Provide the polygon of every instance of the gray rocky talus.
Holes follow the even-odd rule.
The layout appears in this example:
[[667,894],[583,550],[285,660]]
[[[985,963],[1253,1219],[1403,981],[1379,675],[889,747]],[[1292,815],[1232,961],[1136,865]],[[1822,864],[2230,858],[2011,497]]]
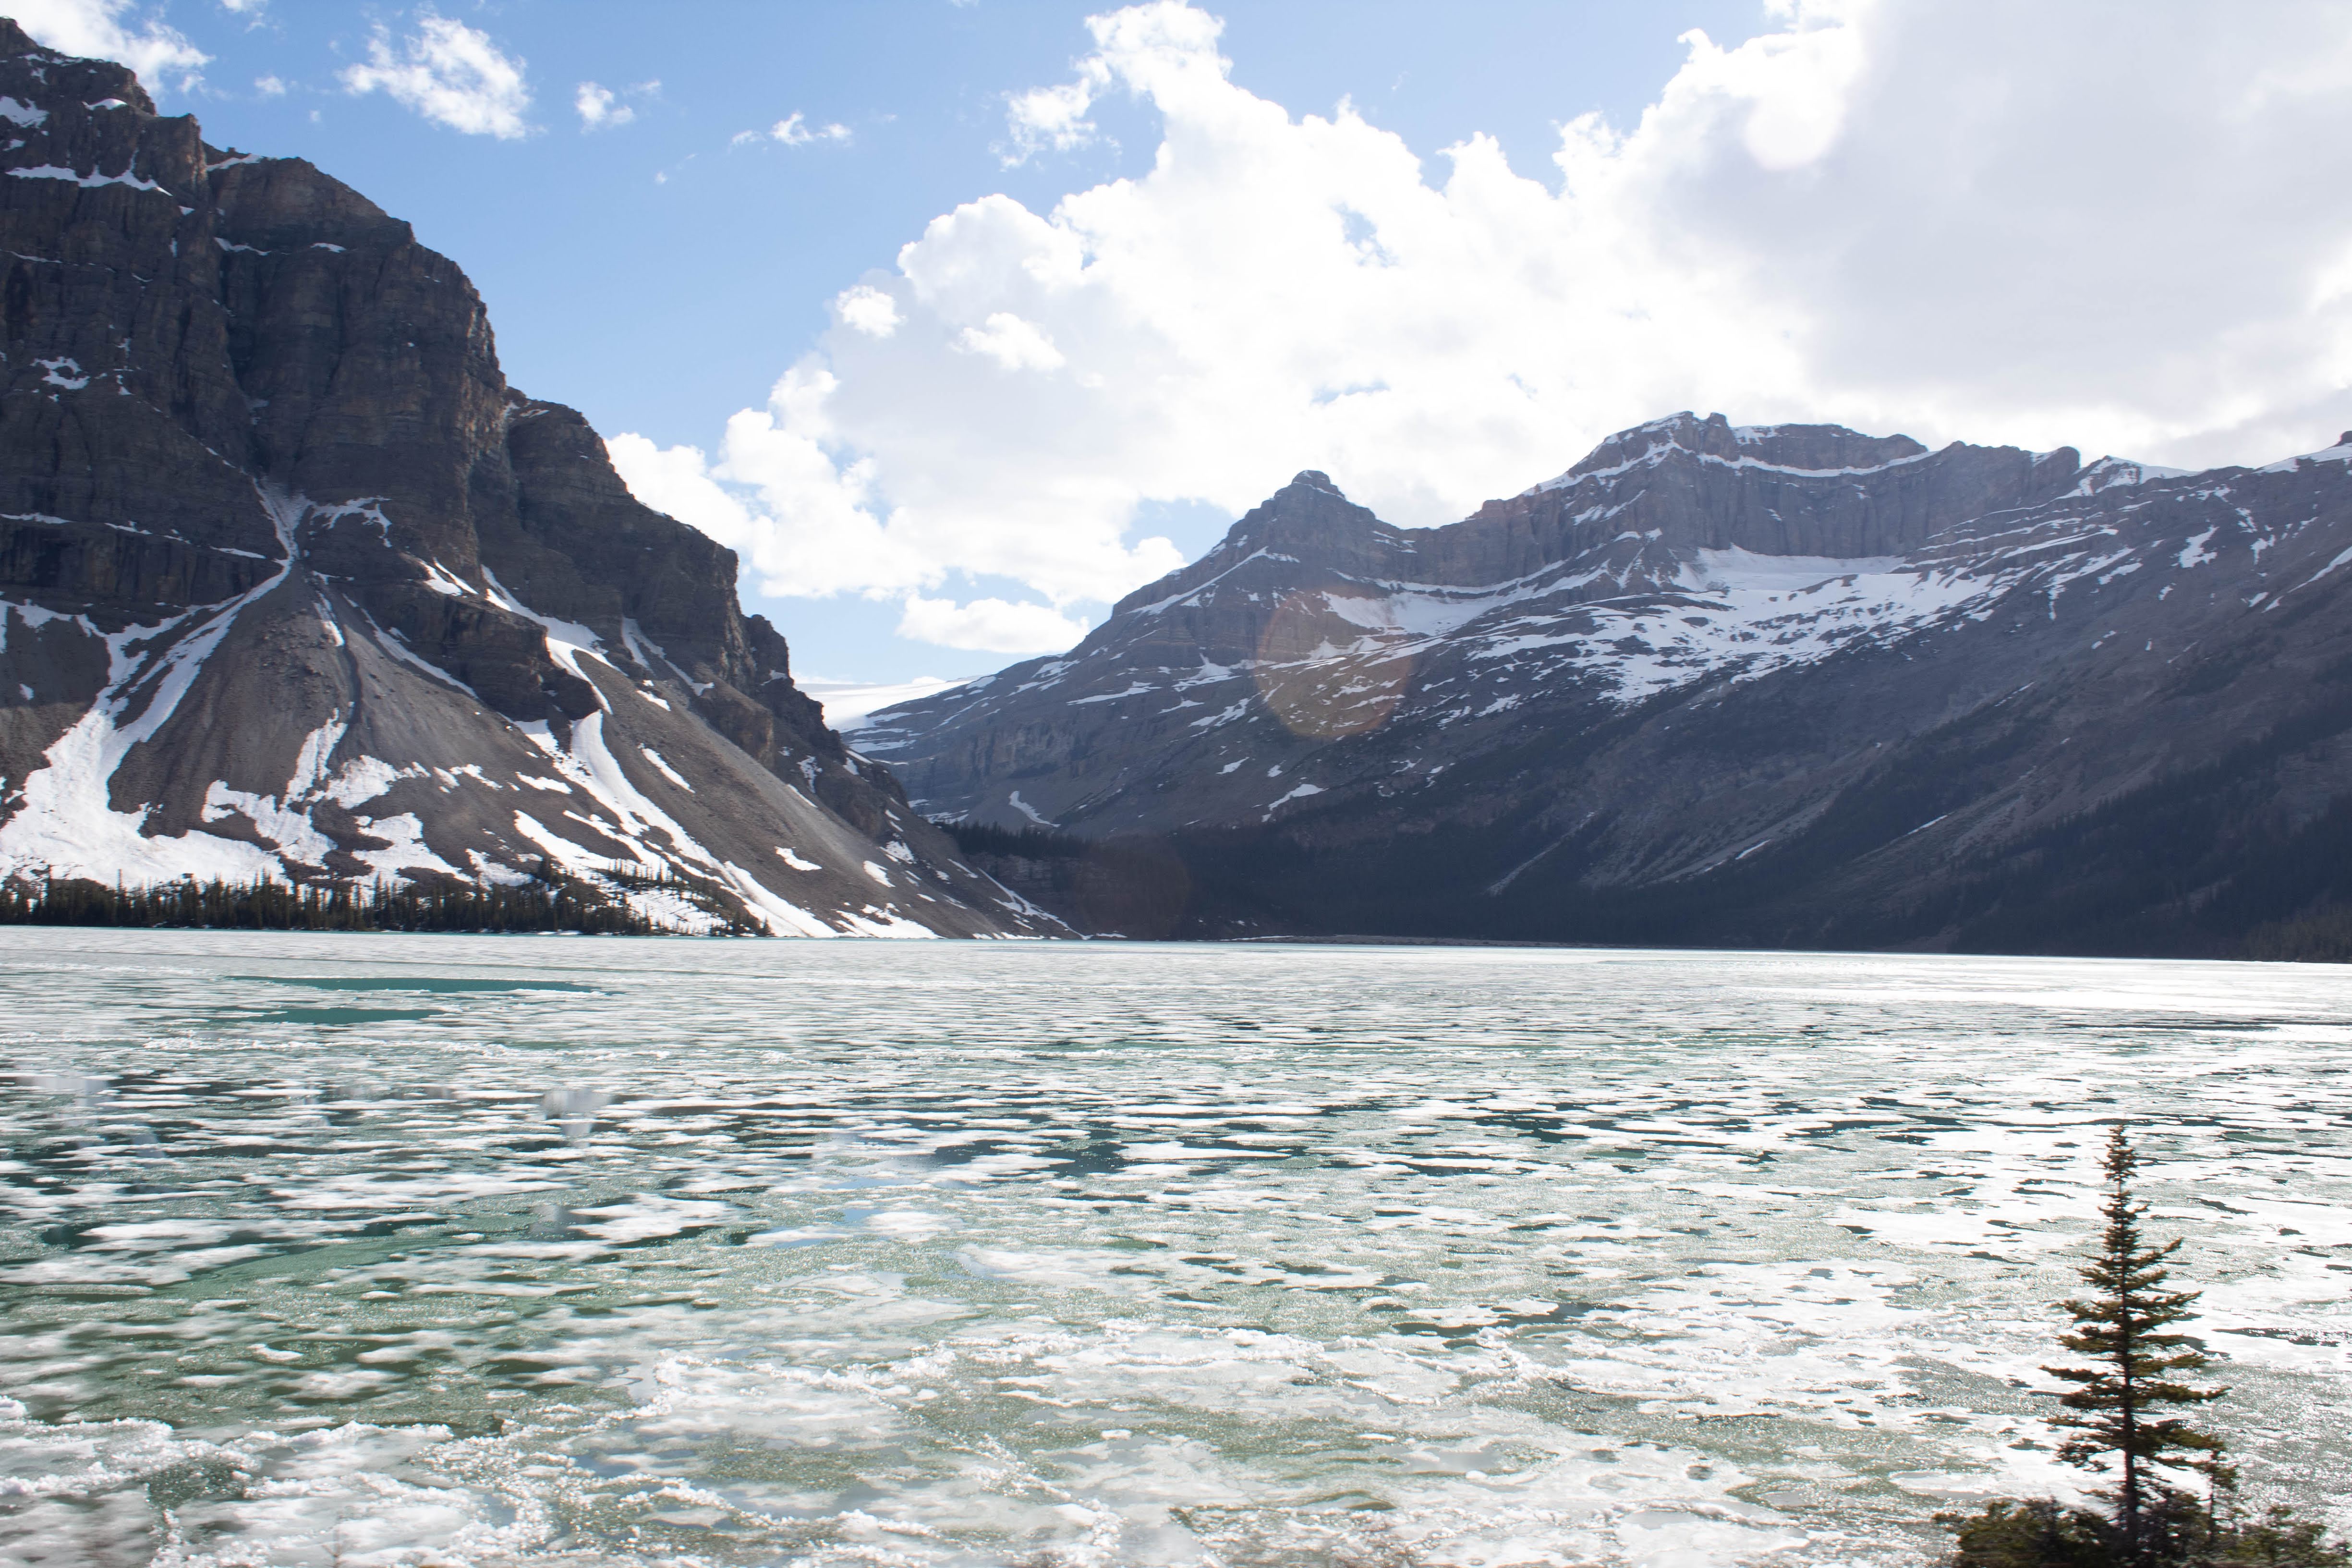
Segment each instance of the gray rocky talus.
[[858,743],[891,763],[923,811],[977,825],[1158,846],[1184,863],[1191,901],[1173,931],[1321,931],[1598,940],[2205,952],[2300,952],[2338,923],[2352,952],[2352,441],[2267,467],[2181,474],[2126,461],[1869,436],[1832,426],[1743,426],[1685,413],[1614,436],[1565,473],[1441,529],[1394,529],[1308,471],[1248,514],[1204,558],[1129,596],[1076,648],[876,715]]
[[149,881],[187,875],[518,879],[551,868],[592,880],[667,874],[693,896],[614,889],[684,930],[735,920],[785,933],[984,934],[1059,929],[965,863],[881,767],[849,751],[793,681],[784,638],[738,605],[733,553],[630,497],[582,416],[507,386],[483,304],[461,271],[369,201],[307,163],[207,148],[193,117],[163,117],[127,68],[59,56],[0,24],[0,872]]

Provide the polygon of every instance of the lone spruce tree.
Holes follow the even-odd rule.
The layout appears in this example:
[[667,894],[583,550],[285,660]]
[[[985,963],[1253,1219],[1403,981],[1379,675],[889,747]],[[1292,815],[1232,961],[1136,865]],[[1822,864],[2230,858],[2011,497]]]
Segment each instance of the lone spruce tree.
[[2078,1273],[2097,1294],[2058,1303],[2075,1324],[2059,1342],[2092,1364],[2042,1368],[2071,1386],[2059,1395],[2066,1413],[2053,1423],[2075,1434],[2058,1449],[2061,1459],[2091,1469],[2119,1462],[2119,1477],[2110,1494],[2122,1563],[2137,1565],[2153,1562],[2164,1547],[2156,1538],[2159,1517],[2178,1510],[2179,1495],[2160,1473],[2167,1469],[2201,1469],[2212,1464],[2223,1444],[2168,1410],[2218,1400],[2227,1390],[2190,1386],[2178,1376],[2205,1370],[2210,1360],[2189,1335],[2168,1331],[2196,1315],[2190,1310],[2200,1292],[2166,1290],[2167,1261],[2182,1245],[2178,1238],[2159,1247],[2147,1244],[2139,1224],[2147,1205],[2134,1197],[2130,1182],[2138,1160],[2121,1124],[2112,1128],[2103,1165],[2107,1185],[2097,1252]]

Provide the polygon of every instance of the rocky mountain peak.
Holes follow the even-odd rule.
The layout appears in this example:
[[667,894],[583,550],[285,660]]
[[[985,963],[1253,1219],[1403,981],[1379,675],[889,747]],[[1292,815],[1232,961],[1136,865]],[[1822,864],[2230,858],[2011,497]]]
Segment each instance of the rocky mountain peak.
[[[686,927],[730,921],[808,934],[1034,930],[1025,905],[962,866],[883,769],[849,752],[793,681],[784,638],[738,605],[734,553],[632,498],[582,416],[508,386],[484,304],[463,271],[367,198],[309,163],[207,148],[193,117],[162,117],[123,67],[62,57],[0,23],[0,877],[487,879],[624,877],[612,887]],[[696,890],[642,895],[647,879]]]
[[1928,448],[1907,436],[1874,437],[1834,425],[1734,426],[1720,413],[1702,416],[1685,411],[1610,436],[1565,473],[1533,488],[1528,493],[1568,487],[1590,475],[1610,475],[1680,455],[1738,466],[1777,468],[1797,472],[1824,473],[1868,471],[1924,456]]
[[387,214],[364,195],[300,158],[265,158],[228,150],[213,158],[207,165],[224,233],[230,243],[268,252],[295,246],[393,248],[414,241],[412,226]]
[[[0,82],[14,89],[33,83],[39,96],[51,100],[47,108],[63,107],[58,100],[71,100],[93,110],[110,98],[150,116],[156,112],[153,101],[131,68],[112,61],[68,57],[37,43],[13,19],[0,16]],[[27,121],[21,116],[8,116],[21,126]],[[21,101],[30,101],[23,93],[11,91]]]
[[1403,534],[1355,503],[1321,470],[1302,470],[1267,500],[1238,520],[1203,558],[1127,595],[1113,608],[1115,614],[1188,593],[1255,558],[1312,563],[1314,567],[1349,574],[1375,574],[1386,569]]

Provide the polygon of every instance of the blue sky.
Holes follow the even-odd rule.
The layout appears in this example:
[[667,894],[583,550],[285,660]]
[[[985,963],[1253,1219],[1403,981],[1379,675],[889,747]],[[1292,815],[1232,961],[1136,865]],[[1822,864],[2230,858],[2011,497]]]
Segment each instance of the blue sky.
[[[1083,19],[1104,5],[905,0],[789,4],[733,0],[499,0],[441,5],[436,13],[480,30],[526,69],[530,132],[516,139],[460,132],[425,120],[381,93],[352,95],[338,79],[383,26],[398,41],[430,7],[276,0],[241,15],[209,0],[146,7],[209,56],[195,92],[167,92],[166,110],[194,110],[214,144],[310,159],[414,224],[421,241],[457,258],[489,302],[509,377],[536,395],[574,403],[603,430],[635,429],[662,441],[704,441],[734,410],[763,399],[779,369],[830,323],[826,302],[960,202],[1001,190],[1043,212],[1063,195],[1149,164],[1156,140],[1142,111],[1112,110],[1112,141],[1008,169],[1002,159],[1007,94],[1062,79],[1089,44]],[[1558,143],[1557,123],[1590,110],[1635,117],[1682,59],[1678,35],[1696,26],[1737,42],[1762,19],[1754,1],[1602,5],[1459,2],[1433,29],[1428,6],[1387,0],[1284,0],[1219,5],[1236,81],[1276,101],[1326,114],[1341,98],[1429,152],[1484,130],[1537,172]],[[813,126],[845,125],[848,140],[730,148],[730,138],[797,113]],[[635,116],[627,124],[586,132],[573,101],[583,80],[614,89]],[[256,90],[262,77],[285,84],[282,96]]]
[[2267,458],[2324,442],[2352,419],[2352,225],[2310,192],[2345,190],[2352,47],[2343,7],[2283,3],[2228,17],[2208,7],[1852,0],[1624,0],[1612,4],[1265,0],[1111,7],[1044,3],[454,0],[434,6],[325,0],[19,0],[16,14],[44,41],[141,63],[167,111],[194,110],[214,144],[309,158],[371,196],[463,266],[488,300],[510,380],[587,413],[641,494],[743,552],[746,597],[786,631],[803,676],[866,682],[968,677],[1070,640],[1118,595],[1199,552],[1295,469],[1316,466],[1398,523],[1440,523],[1564,468],[1607,432],[1679,407],[2044,447],[2068,443],[2186,465]]

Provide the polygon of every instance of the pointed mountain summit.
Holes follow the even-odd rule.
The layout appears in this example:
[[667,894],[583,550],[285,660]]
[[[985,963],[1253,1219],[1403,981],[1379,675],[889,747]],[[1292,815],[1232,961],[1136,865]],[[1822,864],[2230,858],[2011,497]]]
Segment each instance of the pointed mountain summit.
[[208,148],[193,117],[162,117],[129,69],[57,54],[0,20],[0,875],[152,881],[193,877],[517,882],[553,873],[596,885],[678,930],[734,922],[786,933],[974,934],[1055,929],[961,861],[882,768],[848,751],[792,680],[785,640],[738,605],[734,554],[630,497],[582,416],[507,386],[483,304],[461,270],[365,198],[307,163]]

